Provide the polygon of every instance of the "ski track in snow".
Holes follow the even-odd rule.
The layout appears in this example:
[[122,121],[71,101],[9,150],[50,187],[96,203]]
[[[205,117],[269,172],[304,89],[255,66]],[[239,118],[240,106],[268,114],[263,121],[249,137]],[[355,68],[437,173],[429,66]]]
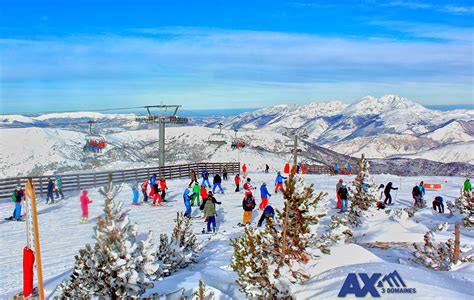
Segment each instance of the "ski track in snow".
[[[332,254],[314,258],[306,267],[312,276],[304,285],[294,287],[297,299],[312,298],[335,298],[349,272],[378,272],[387,273],[398,270],[410,287],[418,288],[416,296],[435,298],[468,299],[472,293],[470,289],[474,280],[473,266],[468,264],[449,272],[441,272],[429,270],[411,261],[411,248],[396,247],[388,250],[365,248],[356,244],[345,244],[331,248]],[[244,193],[234,193],[233,177],[231,173],[228,180],[223,183],[226,193],[216,195],[217,200],[223,202],[218,208],[218,233],[214,235],[199,234],[206,224],[200,217],[192,220],[199,241],[206,243],[196,263],[158,282],[145,295],[156,293],[167,294],[183,289],[187,295],[198,287],[198,280],[203,279],[208,287],[215,291],[217,299],[240,299],[244,297],[235,281],[237,276],[229,266],[233,250],[229,243],[230,239],[238,237],[244,229],[235,225],[243,219],[241,204]],[[93,243],[93,228],[98,217],[103,214],[103,199],[94,188],[89,194],[93,202],[89,207],[89,224],[79,224],[80,213],[79,191],[67,194],[65,199],[54,205],[46,205],[41,198],[38,205],[43,267],[46,295],[51,297],[58,282],[68,277],[74,262],[74,256],[87,243]],[[459,216],[433,215],[430,208],[425,208],[411,219],[400,223],[389,220],[383,211],[373,211],[367,222],[353,232],[359,243],[381,241],[422,242],[424,233],[438,224],[446,221],[451,224],[447,232],[436,232],[436,239],[452,238],[454,223],[459,221]],[[13,211],[13,205],[0,206],[0,298],[10,298],[22,288],[22,250],[26,243],[25,222],[6,221]],[[189,179],[168,180],[170,191],[167,196],[169,201],[163,208],[146,205],[131,206],[131,189],[127,184],[116,199],[124,202],[124,209],[130,209],[130,219],[138,224],[139,236],[152,229],[157,243],[161,233],[171,233],[177,211],[185,211],[181,194]],[[319,233],[325,232],[331,216],[335,213],[335,186],[340,176],[305,175],[305,184],[314,184],[316,192],[328,192],[328,196],[319,203],[318,213],[328,213],[314,229]],[[391,193],[395,199],[392,208],[411,207],[411,188],[422,178],[374,175],[377,184],[392,181],[401,190]],[[452,201],[458,194],[464,178],[450,178],[428,177],[422,179],[426,182],[443,182],[443,188],[440,192],[428,191],[425,197],[429,205],[436,194]],[[259,174],[249,174],[257,188],[265,181],[271,188],[275,174]],[[461,244],[474,245],[474,234],[461,228]],[[282,208],[282,196],[273,194],[269,201],[275,208]],[[252,221],[253,226],[258,220],[260,211],[255,210]],[[198,208],[193,206],[193,216],[203,215]],[[351,181],[355,176],[341,176],[346,181]],[[257,206],[260,201],[258,188],[256,192]],[[406,262],[401,265],[399,258]]]

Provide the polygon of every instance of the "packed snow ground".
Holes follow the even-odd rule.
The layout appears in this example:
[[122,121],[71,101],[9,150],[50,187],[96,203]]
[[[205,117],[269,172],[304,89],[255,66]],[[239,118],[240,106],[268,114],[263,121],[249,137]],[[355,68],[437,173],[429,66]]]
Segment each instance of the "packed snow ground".
[[[296,286],[294,291],[297,298],[335,298],[349,272],[378,272],[386,274],[395,270],[399,272],[408,286],[418,289],[416,295],[403,295],[404,300],[417,297],[464,299],[472,298],[472,286],[474,282],[474,266],[467,264],[449,272],[431,271],[412,261],[411,246],[401,246],[386,250],[367,247],[370,243],[378,241],[391,242],[422,242],[424,233],[442,222],[449,222],[448,232],[436,232],[437,239],[451,238],[455,222],[459,222],[459,216],[437,215],[429,208],[425,208],[410,219],[399,222],[391,221],[384,211],[374,211],[365,224],[354,232],[357,243],[346,244],[332,248],[331,255],[323,255],[310,261],[306,267],[312,276],[304,285]],[[214,236],[198,234],[199,240],[206,244],[199,256],[197,263],[158,282],[147,293],[169,294],[182,289],[188,294],[198,287],[198,280],[203,279],[208,287],[214,290],[218,299],[244,299],[235,281],[236,275],[229,266],[233,250],[228,241],[240,235],[244,229],[235,225],[243,219],[241,205],[243,193],[235,193],[232,177],[223,184],[226,191],[223,195],[217,193],[216,199],[223,202],[218,208],[218,234]],[[74,263],[74,255],[87,243],[93,243],[93,227],[97,219],[103,212],[103,200],[95,188],[90,193],[90,197],[94,202],[89,206],[90,222],[86,224],[79,224],[80,214],[79,192],[68,194],[65,200],[53,205],[46,205],[41,198],[38,205],[43,267],[46,295],[52,298],[57,283],[68,276]],[[0,298],[10,298],[22,288],[22,250],[26,243],[25,223],[3,220],[11,215],[14,207],[10,204],[0,204]],[[161,233],[171,233],[177,211],[184,211],[182,192],[189,179],[169,180],[168,202],[160,208],[147,205],[131,206],[131,189],[126,185],[117,199],[124,202],[124,207],[130,209],[130,219],[137,223],[139,233],[145,234],[149,230],[153,230],[157,242]],[[411,188],[422,179],[426,182],[440,182],[444,185],[442,191],[427,191],[425,198],[429,203],[437,194],[449,201],[458,196],[463,179],[454,177],[444,178],[435,177],[421,178],[385,176],[374,176],[377,184],[391,181],[401,189],[397,192],[393,191],[394,203],[393,209],[412,206]],[[327,192],[328,196],[318,204],[318,212],[327,214],[315,228],[319,234],[325,231],[331,215],[336,213],[334,191],[339,176],[305,175],[305,183],[314,184],[316,192]],[[273,187],[274,174],[249,173],[257,188],[263,181]],[[474,234],[461,228],[461,244],[474,245]],[[282,195],[271,196],[269,203],[278,209],[282,207]],[[193,219],[195,232],[200,233],[206,223],[199,219]],[[252,225],[258,221],[260,211],[255,210]],[[198,216],[202,214],[197,207],[193,207],[193,215]],[[341,176],[346,181],[352,181],[354,176]],[[257,204],[261,201],[257,192]],[[393,299],[401,295],[392,295]]]

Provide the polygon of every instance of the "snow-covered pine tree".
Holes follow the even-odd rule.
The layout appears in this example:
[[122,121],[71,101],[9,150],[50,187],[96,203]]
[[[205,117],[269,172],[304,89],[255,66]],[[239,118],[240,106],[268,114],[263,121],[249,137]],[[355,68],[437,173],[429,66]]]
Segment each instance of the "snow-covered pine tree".
[[474,200],[470,191],[466,191],[463,189],[461,189],[460,194],[460,196],[455,199],[455,204],[456,206],[462,214],[466,214],[466,216],[463,221],[464,226],[467,227],[474,227]]
[[214,293],[211,289],[207,290],[206,287],[205,283],[203,280],[199,280],[199,285],[198,290],[196,290],[193,294],[193,299],[198,300],[213,300],[214,298]]
[[314,197],[312,186],[304,187],[303,181],[292,173],[286,184],[284,195],[285,201],[283,211],[276,210],[277,216],[274,221],[268,220],[264,230],[256,233],[250,228],[246,228],[243,236],[233,241],[234,255],[231,266],[239,275],[238,282],[242,291],[251,297],[260,297],[269,298],[276,297],[280,298],[290,297],[289,290],[290,284],[303,281],[308,278],[302,267],[309,259],[307,249],[311,236],[310,225],[315,224],[319,221],[319,216],[314,215],[315,208],[319,200],[325,196],[324,192]]
[[114,197],[121,191],[121,186],[114,186],[109,179],[109,184],[99,190],[105,198],[104,206],[105,216],[99,218],[97,224],[94,228],[95,232],[94,236],[96,242],[93,248],[89,245],[77,255],[73,274],[68,280],[60,285],[63,298],[87,298],[98,296],[117,298],[129,297],[138,298],[148,288],[153,286],[152,282],[155,278],[155,274],[160,268],[155,253],[155,246],[150,232],[146,240],[140,242],[136,240],[137,233],[135,224],[130,223],[127,211],[122,211],[122,202],[115,202]]
[[[257,298],[261,297],[265,299],[274,297],[278,292],[271,281],[272,274],[269,273],[269,261],[271,259],[262,242],[262,235],[256,232],[254,227],[246,226],[241,237],[231,240],[231,244],[234,248],[234,252],[230,266],[238,275],[237,283],[239,284],[240,290],[248,296]],[[275,228],[270,219],[266,223],[265,231],[270,231],[263,236],[272,236]],[[266,244],[270,244],[273,241],[265,241]]]
[[201,247],[196,242],[196,236],[192,230],[191,219],[184,217],[183,213],[178,212],[175,226],[171,235],[171,239],[165,234],[160,235],[160,245],[158,251],[158,257],[165,267],[165,273],[167,276],[178,269],[184,268],[195,261],[197,254]]

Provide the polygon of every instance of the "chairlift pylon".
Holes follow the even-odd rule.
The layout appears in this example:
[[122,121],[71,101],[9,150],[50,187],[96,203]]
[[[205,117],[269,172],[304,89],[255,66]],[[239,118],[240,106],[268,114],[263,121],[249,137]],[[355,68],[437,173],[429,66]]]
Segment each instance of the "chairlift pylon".
[[222,128],[223,124],[221,123],[218,124],[219,129],[219,133],[214,133],[209,136],[208,141],[209,144],[220,145],[222,145],[227,144],[226,137],[226,135],[222,133]]

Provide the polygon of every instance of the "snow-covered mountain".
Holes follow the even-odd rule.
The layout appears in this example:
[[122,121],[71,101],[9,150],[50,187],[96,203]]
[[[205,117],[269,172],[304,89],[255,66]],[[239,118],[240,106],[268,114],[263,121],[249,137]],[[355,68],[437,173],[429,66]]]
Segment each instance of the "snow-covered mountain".
[[474,110],[463,110],[441,111],[429,109],[417,103],[396,95],[386,95],[379,98],[368,96],[362,98],[354,103],[348,105],[338,101],[323,103],[312,103],[304,105],[280,105],[267,108],[226,119],[224,123],[226,128],[239,130],[260,129],[272,130],[283,133],[296,131],[307,135],[310,142],[320,145],[344,154],[358,156],[363,153],[372,158],[381,158],[397,155],[407,155],[426,154],[426,159],[439,159],[443,162],[451,162],[455,161],[470,162],[474,160],[474,151],[468,147],[451,147],[456,155],[436,155],[437,150],[454,143],[468,142],[474,140]]

